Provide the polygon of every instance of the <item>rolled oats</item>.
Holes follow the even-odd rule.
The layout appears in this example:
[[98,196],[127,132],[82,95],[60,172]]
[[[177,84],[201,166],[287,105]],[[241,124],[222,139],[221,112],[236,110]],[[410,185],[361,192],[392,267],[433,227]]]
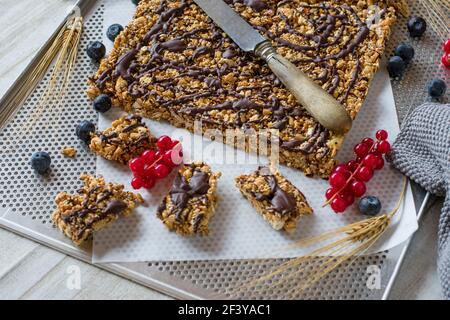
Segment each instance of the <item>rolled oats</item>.
[[[309,175],[328,176],[334,164],[334,158],[345,136],[326,130],[315,121],[271,72],[265,64],[250,53],[243,52],[215,25],[192,0],[142,0],[137,8],[134,18],[120,35],[116,38],[113,49],[107,58],[102,61],[98,71],[90,80],[88,95],[92,98],[101,93],[106,93],[113,97],[114,105],[120,105],[124,110],[159,120],[165,120],[176,126],[193,130],[195,119],[204,121],[203,130],[214,129],[276,129],[281,143],[280,162],[300,169]],[[296,0],[260,0],[256,1],[228,0],[229,5],[258,30],[271,40],[276,49],[344,105],[353,119],[357,115],[368,92],[368,85],[377,69],[398,8],[404,8],[398,1],[338,0],[334,1]],[[380,8],[378,15],[374,15],[372,3]]]

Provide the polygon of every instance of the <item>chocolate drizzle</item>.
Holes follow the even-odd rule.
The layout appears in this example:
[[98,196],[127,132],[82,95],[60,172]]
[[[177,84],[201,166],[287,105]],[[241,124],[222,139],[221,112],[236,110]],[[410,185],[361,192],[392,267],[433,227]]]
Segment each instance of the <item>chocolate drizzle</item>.
[[117,139],[121,133],[127,133],[132,131],[140,127],[146,127],[145,123],[142,122],[142,118],[139,116],[133,115],[126,118],[131,124],[123,128],[120,132],[114,131],[108,134],[102,133],[98,134],[100,138],[103,143],[113,143],[121,145],[127,146],[131,144],[137,144],[141,143],[144,139],[148,140],[148,145],[152,142],[149,134],[145,132],[139,137],[137,141],[131,139],[127,141],[121,139]]
[[286,149],[294,151],[300,151],[304,153],[311,153],[314,149],[318,147],[322,147],[325,143],[329,136],[329,132],[323,128],[320,124],[316,124],[311,132],[308,136],[303,139],[299,139],[282,142],[281,146]]
[[[283,88],[281,84],[262,62],[243,52],[223,34],[222,30],[213,24],[207,28],[197,28],[187,31],[173,27],[185,11],[194,5],[191,0],[182,0],[177,8],[169,8],[166,0],[162,0],[156,11],[160,16],[138,45],[122,55],[118,60],[113,71],[107,70],[97,80],[97,84],[101,89],[107,81],[120,76],[128,82],[128,93],[135,98],[151,98],[157,106],[168,109],[172,112],[193,115],[200,120],[232,128],[246,128],[269,122],[271,128],[282,131],[289,130],[286,136],[293,137],[303,134],[288,126],[289,117],[307,116],[305,110],[299,106],[288,105],[285,101],[281,102],[275,97],[273,87]],[[262,26],[253,26],[268,37],[276,46],[301,53],[302,58],[292,61],[300,67],[311,64],[322,70],[314,79],[331,94],[335,94],[344,105],[360,77],[361,67],[355,52],[359,45],[366,40],[370,30],[351,6],[343,4],[331,6],[323,3],[315,5],[296,3],[290,7],[307,20],[314,30],[310,33],[301,33],[294,27],[295,19],[286,17],[280,8],[291,5],[292,0],[285,0],[277,3],[276,8],[262,0],[225,0],[231,6],[244,4],[257,12],[270,8],[265,14],[280,16],[273,19],[282,19],[275,29]],[[295,139],[284,141],[282,146],[288,149],[312,154],[317,148],[326,148],[326,140],[330,133],[317,124],[311,135],[302,140]],[[351,54],[358,60],[350,81],[343,92],[335,93],[342,80],[335,63],[337,59],[342,59]],[[223,83],[223,77],[232,74],[245,74],[259,82],[271,84],[241,87]],[[224,59],[238,58],[231,63],[214,64],[210,67],[200,67],[192,62],[204,55],[214,56],[218,50]],[[187,81],[198,80],[206,84],[205,88],[195,92],[190,92],[179,87],[177,81],[184,77]],[[153,84],[173,93],[177,98],[168,98],[142,85],[141,78],[145,76],[150,77]],[[209,115],[214,110],[229,110],[236,113],[225,122],[220,123]],[[188,59],[167,59],[164,51],[179,52],[188,55],[187,50],[192,53]],[[150,54],[147,63],[137,63],[138,52],[146,47]],[[176,70],[179,75],[165,79],[158,78],[154,76],[165,70]],[[241,71],[248,64],[248,60],[259,66],[257,71]],[[218,103],[198,106],[195,102],[203,98],[207,98]],[[201,45],[197,46],[190,45],[190,39],[200,40]],[[339,46],[340,50],[333,50],[333,54],[327,54],[327,48]],[[250,116],[259,113],[258,120],[249,121]],[[251,101],[248,97],[247,90],[252,90]],[[301,45],[294,43],[293,38],[298,38]],[[318,13],[319,19],[310,16]],[[262,113],[268,109],[271,113]]]
[[269,168],[265,167],[259,167],[258,171],[258,175],[263,176],[268,184],[270,189],[270,194],[254,193],[255,198],[259,201],[267,201],[271,203],[271,209],[283,215],[289,214],[297,208],[296,201],[294,197],[290,194],[281,189],[279,185],[275,176],[271,172]]
[[[108,189],[104,190],[99,196],[99,197],[92,202],[90,198],[95,194],[96,194],[100,187],[96,186],[85,193],[83,188],[78,192],[86,195],[79,209],[73,211],[66,215],[62,216],[62,220],[67,223],[73,223],[77,221],[83,224],[76,235],[77,239],[80,239],[86,231],[92,228],[94,224],[104,219],[110,215],[119,215],[129,206],[124,201],[117,199],[113,199],[109,201],[104,209],[98,208],[98,204],[109,200],[113,195],[112,191]],[[93,217],[87,221],[82,221],[89,213],[93,213]]]
[[[177,221],[182,221],[183,217],[182,214],[189,200],[193,198],[198,197],[204,196],[207,192],[209,188],[209,174],[198,169],[194,169],[193,174],[189,181],[185,178],[182,174],[178,173],[173,183],[172,187],[170,191],[170,198],[173,205],[172,212],[174,214]],[[165,200],[159,207],[157,212],[159,216],[160,215],[166,208]]]
[[129,67],[131,63],[134,59],[138,50],[136,49],[131,49],[120,57],[119,58],[117,62],[116,67],[114,74],[115,77],[120,76],[126,80],[130,80],[130,71]]
[[124,211],[128,206],[127,205],[124,201],[115,199],[110,202],[107,205],[103,212],[105,215],[114,214],[112,215],[117,215]]

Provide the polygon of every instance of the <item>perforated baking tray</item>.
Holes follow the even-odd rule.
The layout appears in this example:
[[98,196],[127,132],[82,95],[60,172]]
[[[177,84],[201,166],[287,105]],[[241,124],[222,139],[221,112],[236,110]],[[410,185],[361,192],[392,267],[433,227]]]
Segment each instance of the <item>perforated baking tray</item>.
[[[10,138],[35,111],[36,103],[48,80],[49,72],[45,75],[25,102],[0,131],[0,150],[15,150],[0,159],[0,226],[89,263],[91,259],[91,248],[76,248],[52,226],[50,215],[54,207],[53,199],[58,192],[76,190],[80,184],[79,175],[84,172],[95,174],[96,165],[95,156],[83,148],[74,134],[75,125],[85,119],[96,121],[96,115],[85,96],[86,80],[97,68],[84,53],[87,45],[90,41],[102,39],[104,5],[98,0],[85,16],[84,29],[73,79],[70,84],[62,106],[49,106],[32,131],[18,146]],[[193,261],[172,262],[158,261],[143,263],[123,263],[101,264],[97,266],[177,298],[200,299],[230,297],[229,292],[239,283],[270,267],[283,261],[279,259],[261,261],[249,260]],[[287,296],[288,289],[296,283],[276,288],[264,286],[237,298],[260,299],[281,299],[286,298],[309,299],[380,299],[387,294],[385,290],[390,281],[403,248],[401,246],[387,252],[361,257],[351,265],[331,273],[315,286],[296,296]],[[430,29],[424,39],[414,43],[416,58],[408,70],[403,80],[392,84],[400,120],[412,106],[417,106],[426,99],[425,84],[429,79],[445,72],[438,64],[440,43],[438,38]],[[50,152],[53,160],[51,174],[43,177],[35,174],[28,163],[32,153],[40,149]],[[405,17],[400,19],[395,28],[386,55],[391,54],[395,45],[401,42],[413,42],[407,34]],[[373,271],[372,265],[380,267],[381,283],[379,287],[368,286],[367,282]],[[75,146],[79,150],[75,160],[62,156],[59,151],[65,146]],[[425,9],[415,0],[411,7],[414,13],[426,16]],[[416,205],[419,209],[425,193],[414,187]],[[60,107],[64,110],[61,114]]]

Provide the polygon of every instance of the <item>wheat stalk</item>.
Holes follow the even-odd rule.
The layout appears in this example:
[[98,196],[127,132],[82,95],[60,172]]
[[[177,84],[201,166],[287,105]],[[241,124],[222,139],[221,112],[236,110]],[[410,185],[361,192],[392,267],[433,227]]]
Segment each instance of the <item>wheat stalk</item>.
[[286,295],[292,294],[294,297],[303,291],[312,286],[336,269],[344,264],[348,266],[375,244],[388,228],[394,216],[400,207],[405,195],[408,180],[404,178],[403,188],[396,206],[388,213],[357,222],[335,229],[329,231],[320,235],[299,241],[290,246],[290,248],[305,247],[319,244],[326,241],[331,241],[303,256],[295,258],[269,269],[266,274],[250,280],[239,287],[233,293],[241,293],[269,282],[271,286],[294,284],[298,284],[291,289],[284,291]]
[[427,21],[431,27],[439,37],[442,41],[448,38],[450,34],[449,22],[448,18],[450,5],[450,0],[419,0],[420,4],[424,7],[428,14],[428,18]]
[[[82,31],[82,17],[78,16],[68,19],[56,36],[50,47],[44,54],[36,66],[27,78],[16,95],[16,101],[24,101],[31,88],[50,66],[55,59],[55,63],[49,77],[49,80],[43,90],[43,93],[40,95],[35,108],[27,121],[16,129],[18,131],[12,136],[19,140],[14,141],[6,151],[10,151],[19,144],[32,132],[37,122],[42,116],[47,108],[52,105],[59,107],[57,118],[61,115],[62,110],[61,101],[64,96],[68,86],[76,59]],[[10,117],[15,110],[11,110],[7,116]],[[48,121],[44,125],[45,128],[49,126]]]

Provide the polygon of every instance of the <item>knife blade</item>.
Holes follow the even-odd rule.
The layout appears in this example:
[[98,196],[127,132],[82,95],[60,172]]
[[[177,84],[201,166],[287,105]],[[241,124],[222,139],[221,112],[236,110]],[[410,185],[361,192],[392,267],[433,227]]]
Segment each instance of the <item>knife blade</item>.
[[257,45],[268,40],[264,37],[244,20],[240,15],[230,8],[228,4],[221,0],[194,0],[197,4],[241,49],[247,52],[254,51]]
[[277,53],[275,49],[272,47],[271,42],[249,24],[225,2],[221,0],[193,0],[244,52],[251,52],[265,60],[272,71],[296,98],[299,103],[321,124],[326,128],[335,132],[344,133],[350,130],[352,124],[352,120],[344,107],[335,99],[294,65]]

